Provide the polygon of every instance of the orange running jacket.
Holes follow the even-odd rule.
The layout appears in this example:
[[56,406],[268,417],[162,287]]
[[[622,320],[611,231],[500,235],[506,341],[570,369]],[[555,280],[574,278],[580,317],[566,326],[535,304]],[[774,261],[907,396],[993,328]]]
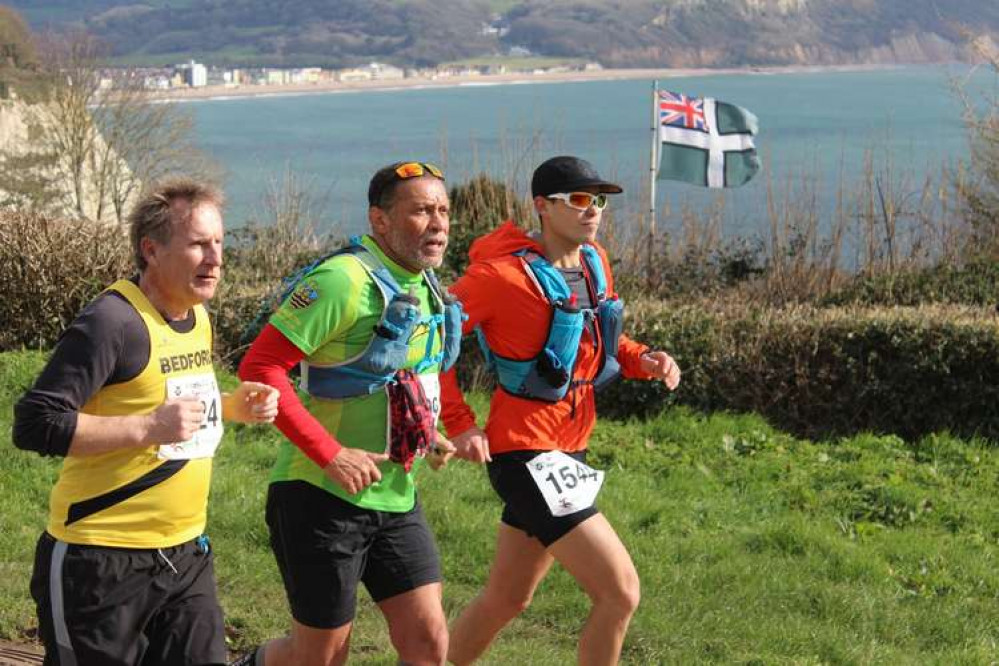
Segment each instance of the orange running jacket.
[[[490,347],[496,353],[504,357],[524,359],[534,358],[546,342],[552,307],[529,276],[521,259],[512,253],[526,247],[543,255],[541,246],[511,220],[474,242],[469,253],[471,263],[465,273],[449,290],[461,301],[468,318],[463,324],[463,333],[467,334],[480,325]],[[587,383],[572,389],[558,404],[516,397],[498,387],[493,394],[485,430],[489,440],[491,454],[517,450],[549,450],[576,451],[585,449],[596,418],[593,387]],[[442,376],[442,419],[448,434],[453,437],[476,425],[474,414],[465,402],[453,369]],[[573,374],[575,380],[593,379],[599,368],[601,354],[587,327],[584,331]],[[640,370],[640,357],[648,347],[621,336],[618,358],[625,378],[647,379],[651,376]],[[603,263],[609,294],[613,294],[613,279],[604,249],[595,244]]]

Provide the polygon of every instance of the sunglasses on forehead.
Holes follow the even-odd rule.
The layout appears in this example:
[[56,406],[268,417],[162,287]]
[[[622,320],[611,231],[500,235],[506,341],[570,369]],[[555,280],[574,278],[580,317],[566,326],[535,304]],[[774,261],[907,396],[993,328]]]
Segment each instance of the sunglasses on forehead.
[[443,172],[439,167],[430,163],[420,162],[407,162],[399,165],[395,168],[394,172],[397,177],[404,180],[412,178],[421,177],[428,174],[443,181],[445,180]]
[[593,206],[598,210],[602,210],[607,206],[608,200],[607,195],[602,193],[598,194],[583,192],[574,192],[570,193],[555,193],[547,195],[546,198],[560,200],[566,203],[568,206],[577,210],[584,211]]

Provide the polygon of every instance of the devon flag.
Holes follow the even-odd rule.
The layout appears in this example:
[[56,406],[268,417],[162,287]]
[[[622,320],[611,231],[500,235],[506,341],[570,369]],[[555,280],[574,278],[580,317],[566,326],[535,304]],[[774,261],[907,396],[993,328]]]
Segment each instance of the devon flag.
[[710,98],[696,98],[677,93],[659,90],[657,95],[659,138],[659,179],[676,180],[714,188],[741,186],[750,180],[761,166],[752,140],[758,129],[757,118],[746,109]]

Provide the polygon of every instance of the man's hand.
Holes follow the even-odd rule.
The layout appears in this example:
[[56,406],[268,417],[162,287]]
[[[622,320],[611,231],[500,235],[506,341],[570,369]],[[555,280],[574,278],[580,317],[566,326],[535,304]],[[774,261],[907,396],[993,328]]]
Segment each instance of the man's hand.
[[473,427],[454,437],[450,440],[456,449],[455,454],[458,458],[477,463],[491,462],[488,439],[483,431],[477,427]]
[[203,402],[195,398],[181,398],[167,400],[146,417],[144,443],[161,444],[184,442],[192,438],[200,428],[205,414],[205,406]]
[[223,396],[223,418],[242,423],[271,423],[278,413],[278,405],[279,393],[276,388],[259,382],[243,381],[234,392]]
[[356,494],[381,479],[381,473],[376,465],[389,459],[388,453],[375,453],[359,449],[343,447],[324,470],[326,475],[351,495]]
[[644,372],[652,376],[653,379],[658,379],[664,382],[670,390],[675,390],[679,384],[681,373],[679,368],[673,358],[663,351],[652,351],[646,353],[641,356],[641,367]]
[[455,455],[456,449],[452,442],[439,433],[436,436],[437,440],[430,450],[427,454],[426,459],[431,468],[436,471],[446,466],[451,458]]

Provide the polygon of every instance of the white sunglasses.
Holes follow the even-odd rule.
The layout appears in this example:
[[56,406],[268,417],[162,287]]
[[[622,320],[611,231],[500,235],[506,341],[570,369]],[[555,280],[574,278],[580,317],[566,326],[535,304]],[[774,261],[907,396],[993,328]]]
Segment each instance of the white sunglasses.
[[593,206],[598,210],[602,210],[607,206],[608,200],[607,195],[602,193],[598,194],[583,192],[573,192],[571,193],[555,193],[546,195],[546,198],[553,199],[557,199],[565,202],[568,206],[577,210],[584,211]]

